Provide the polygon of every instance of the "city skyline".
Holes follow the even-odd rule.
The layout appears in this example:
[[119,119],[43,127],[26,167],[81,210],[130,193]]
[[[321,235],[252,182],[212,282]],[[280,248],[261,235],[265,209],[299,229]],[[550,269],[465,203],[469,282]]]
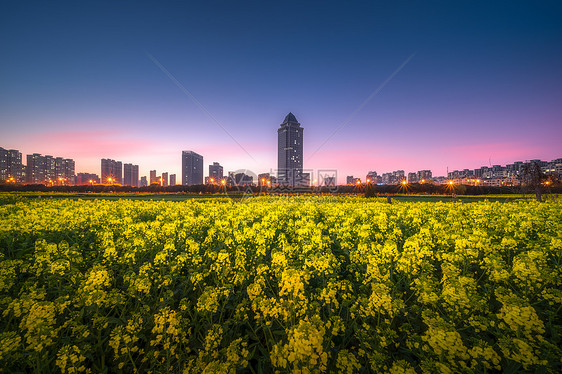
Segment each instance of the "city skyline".
[[446,175],[446,171],[536,159],[552,160],[560,156],[562,84],[562,26],[555,17],[562,11],[561,3],[526,4],[501,1],[419,5],[398,2],[357,4],[285,2],[281,4],[228,3],[210,4],[91,3],[0,3],[0,44],[8,57],[0,62],[0,123],[2,147],[26,154],[63,155],[76,161],[76,173],[98,171],[101,157],[139,164],[139,177],[155,169],[182,175],[178,153],[189,148],[229,170],[248,169],[258,172],[275,171],[278,120],[291,111],[307,128],[307,143],[303,153],[305,169],[338,169],[338,183],[343,183],[346,175],[364,175],[371,170],[432,170],[435,175]]
[[[536,163],[545,175],[562,179],[562,156],[549,161],[538,159],[516,161],[503,165],[498,164],[489,166],[483,165],[479,168],[448,171],[446,175],[434,175],[431,170],[406,171],[401,169],[379,173],[375,170],[369,170],[364,177],[353,175],[342,176],[337,170],[323,169],[303,169],[301,164],[297,163],[296,168],[286,168],[282,170],[292,170],[294,176],[300,175],[300,178],[293,177],[293,183],[287,182],[283,174],[276,170],[257,174],[257,179],[249,183],[259,186],[266,185],[270,187],[292,185],[296,187],[328,185],[326,181],[330,180],[329,184],[338,185],[362,183],[387,184],[418,183],[452,183],[476,185],[508,186],[519,185],[522,179],[522,171],[526,162]],[[139,166],[110,159],[101,159],[101,177],[96,173],[75,172],[75,160],[35,153],[26,155],[27,165],[23,164],[22,153],[15,149],[5,149],[0,146],[0,182],[55,185],[114,184],[136,187],[141,187],[156,183],[164,187],[177,185],[176,175],[165,171],[158,175],[156,170],[149,170],[149,182],[146,176],[139,176]],[[208,176],[204,176],[203,156],[191,151],[182,151],[182,185],[191,185],[233,183],[227,180],[235,175],[252,177],[255,173],[248,169],[239,169],[235,171],[228,171],[228,177],[224,176],[222,164],[215,162],[208,165]],[[302,128],[292,113],[288,114],[278,130],[279,137],[278,152],[285,160],[279,160],[281,164],[290,159],[300,155],[302,147]],[[286,138],[294,140],[300,138],[300,146],[296,151],[280,152],[287,144]],[[297,131],[291,136],[286,137],[281,131],[291,123],[296,126]]]

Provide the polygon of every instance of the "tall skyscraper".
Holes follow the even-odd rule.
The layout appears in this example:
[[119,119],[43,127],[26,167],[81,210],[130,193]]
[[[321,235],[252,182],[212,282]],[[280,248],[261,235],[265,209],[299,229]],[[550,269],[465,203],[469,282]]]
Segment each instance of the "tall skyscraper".
[[101,183],[114,183],[121,184],[123,183],[122,176],[122,161],[117,161],[110,159],[101,159]]
[[168,185],[168,177],[169,173],[167,172],[163,172],[161,178],[161,184],[163,187],[167,187]]
[[303,129],[293,114],[289,113],[285,118],[278,131],[278,183],[282,185],[289,185],[293,186],[301,184],[301,180],[303,168]]
[[128,163],[123,165],[124,171],[124,183],[122,184],[129,186],[138,187],[139,177],[139,166]]
[[192,151],[182,151],[182,185],[199,185],[203,184],[203,156],[200,155]]
[[213,179],[215,183],[220,183],[220,181],[223,177],[223,167],[217,162],[213,162],[213,164],[209,166],[209,178]]
[[169,177],[169,185],[171,186],[175,186],[176,184],[176,174],[171,174]]

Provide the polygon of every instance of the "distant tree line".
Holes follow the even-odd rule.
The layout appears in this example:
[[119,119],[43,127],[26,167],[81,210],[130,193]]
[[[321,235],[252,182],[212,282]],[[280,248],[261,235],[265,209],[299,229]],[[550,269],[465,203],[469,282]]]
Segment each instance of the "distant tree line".
[[359,194],[371,197],[382,195],[405,194],[439,194],[474,195],[531,193],[540,195],[546,193],[562,194],[562,186],[559,181],[549,180],[548,185],[542,177],[536,179],[534,183],[530,183],[524,186],[504,186],[500,187],[486,186],[452,185],[421,184],[415,183],[404,185],[379,185],[369,184],[315,187],[311,188],[267,187],[247,186],[243,187],[235,186],[205,185],[193,185],[189,186],[179,185],[165,187],[155,184],[143,187],[138,187],[115,185],[46,186],[42,184],[28,184],[20,185],[16,184],[0,183],[0,191],[31,192],[100,193],[125,193],[129,192],[146,193],[181,193],[204,194],[242,194],[246,193],[253,194],[267,193],[276,194],[312,194],[316,193],[329,194]]

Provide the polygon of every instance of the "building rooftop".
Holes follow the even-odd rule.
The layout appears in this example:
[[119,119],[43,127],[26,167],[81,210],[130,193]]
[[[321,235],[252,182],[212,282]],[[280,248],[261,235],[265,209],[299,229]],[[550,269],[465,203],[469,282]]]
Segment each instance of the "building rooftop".
[[282,125],[284,124],[293,123],[298,124],[300,125],[295,116],[290,112],[285,118],[282,124]]

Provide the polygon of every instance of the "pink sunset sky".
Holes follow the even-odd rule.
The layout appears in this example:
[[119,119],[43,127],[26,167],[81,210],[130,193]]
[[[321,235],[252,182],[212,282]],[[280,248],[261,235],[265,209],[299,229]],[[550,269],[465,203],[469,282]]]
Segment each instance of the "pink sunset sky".
[[429,168],[436,177],[448,171],[537,159],[548,161],[562,157],[562,31],[561,2],[447,2],[436,4],[393,2],[275,2],[182,2],[150,3],[140,2],[22,2],[0,3],[0,44],[4,57],[0,62],[0,147],[19,150],[24,155],[36,153],[75,159],[76,172],[100,173],[102,157],[139,165],[141,177],[151,171],[175,173],[181,181],[181,151],[190,149],[204,156],[205,175],[213,161],[222,164],[225,172],[246,168],[256,173],[274,171],[277,166],[277,128],[290,111],[304,127],[304,169],[337,169],[339,184],[349,175],[364,179],[367,172],[416,171]]

